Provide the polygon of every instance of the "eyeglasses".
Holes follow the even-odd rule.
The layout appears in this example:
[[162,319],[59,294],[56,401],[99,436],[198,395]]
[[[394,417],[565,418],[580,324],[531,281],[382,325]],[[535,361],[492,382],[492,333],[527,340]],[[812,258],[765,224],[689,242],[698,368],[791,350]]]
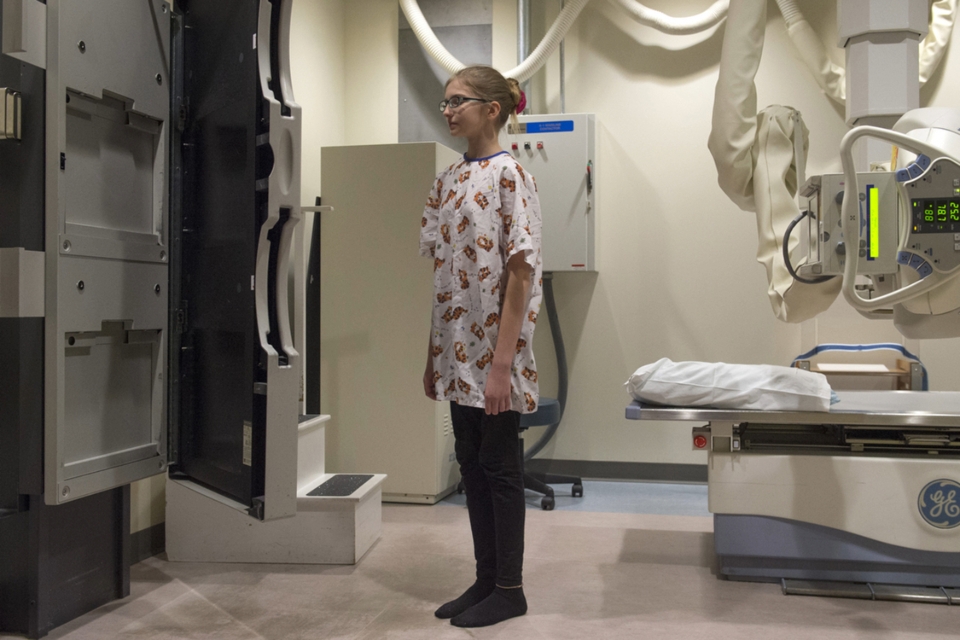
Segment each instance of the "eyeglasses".
[[470,101],[485,103],[491,102],[487,100],[477,98],[465,97],[456,95],[448,99],[442,100],[439,104],[439,108],[442,113],[448,106],[452,109],[457,109],[464,103]]

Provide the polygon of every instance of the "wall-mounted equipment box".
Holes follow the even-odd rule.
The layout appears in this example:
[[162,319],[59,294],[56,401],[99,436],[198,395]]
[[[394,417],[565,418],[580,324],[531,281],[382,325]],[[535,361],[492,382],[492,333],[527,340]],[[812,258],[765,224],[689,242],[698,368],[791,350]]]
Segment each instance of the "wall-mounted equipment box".
[[520,115],[518,127],[509,122],[501,133],[501,145],[536,179],[543,221],[542,235],[543,257],[543,271],[548,272],[577,271],[597,271],[595,228],[596,206],[596,171],[595,116],[591,114]]

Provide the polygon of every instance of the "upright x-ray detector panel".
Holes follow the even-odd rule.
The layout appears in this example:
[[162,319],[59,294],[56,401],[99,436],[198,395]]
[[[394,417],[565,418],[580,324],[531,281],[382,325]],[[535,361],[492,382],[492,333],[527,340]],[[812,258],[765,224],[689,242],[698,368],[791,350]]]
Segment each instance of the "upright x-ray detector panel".
[[[299,219],[299,108],[290,98],[288,62],[278,41],[290,11],[289,2],[184,1],[182,18],[161,0],[133,3],[120,0],[51,1],[47,6],[46,140],[45,147],[45,502],[59,504],[156,474],[172,462],[175,474],[187,476],[247,504],[262,519],[294,513],[295,469],[283,462],[295,457],[299,379],[287,308],[286,276],[293,228]],[[172,431],[165,430],[170,406]]]
[[[128,591],[129,483],[168,470],[181,489],[209,496],[211,505],[228,503],[251,522],[261,524],[295,515],[310,478],[298,478],[298,468],[322,476],[322,426],[298,415],[301,368],[289,314],[288,277],[294,230],[300,219],[300,109],[292,98],[289,54],[290,0],[49,0],[3,0],[0,66],[0,425],[0,631],[40,634]],[[307,446],[320,457],[298,465],[298,433]]]

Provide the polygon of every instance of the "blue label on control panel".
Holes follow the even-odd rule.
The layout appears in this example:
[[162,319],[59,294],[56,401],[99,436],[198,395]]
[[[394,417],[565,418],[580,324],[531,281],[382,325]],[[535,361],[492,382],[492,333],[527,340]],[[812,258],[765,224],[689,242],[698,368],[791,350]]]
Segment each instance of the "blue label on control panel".
[[562,121],[536,122],[526,122],[526,130],[527,134],[534,133],[570,132],[574,130],[574,120],[564,120]]

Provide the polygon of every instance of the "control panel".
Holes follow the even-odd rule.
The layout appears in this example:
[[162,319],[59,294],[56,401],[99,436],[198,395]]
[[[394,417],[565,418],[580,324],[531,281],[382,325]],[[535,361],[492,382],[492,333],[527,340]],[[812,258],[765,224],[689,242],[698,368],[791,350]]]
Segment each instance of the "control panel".
[[[899,213],[899,196],[895,174],[891,172],[858,173],[859,187],[860,237],[855,244],[859,256],[858,273],[862,275],[876,275],[891,274],[897,271],[897,257]],[[807,262],[798,270],[802,276],[842,275],[850,246],[848,240],[844,238],[841,220],[841,207],[846,186],[843,174],[825,174],[811,177],[800,191],[801,202],[806,201],[808,215],[805,228],[807,232],[801,239],[807,243]]]
[[903,185],[905,200],[910,209],[907,239],[896,258],[900,265],[915,270],[921,279],[935,272],[948,273],[960,266],[960,165],[950,159],[942,158],[932,162],[927,156],[921,155],[907,167],[897,172],[897,178]]
[[543,270],[547,272],[578,271],[597,271],[595,241],[596,190],[595,116],[591,114],[520,115],[518,126],[509,122],[502,132],[500,141],[503,148],[509,151],[522,167],[534,176],[538,189],[542,218]]

